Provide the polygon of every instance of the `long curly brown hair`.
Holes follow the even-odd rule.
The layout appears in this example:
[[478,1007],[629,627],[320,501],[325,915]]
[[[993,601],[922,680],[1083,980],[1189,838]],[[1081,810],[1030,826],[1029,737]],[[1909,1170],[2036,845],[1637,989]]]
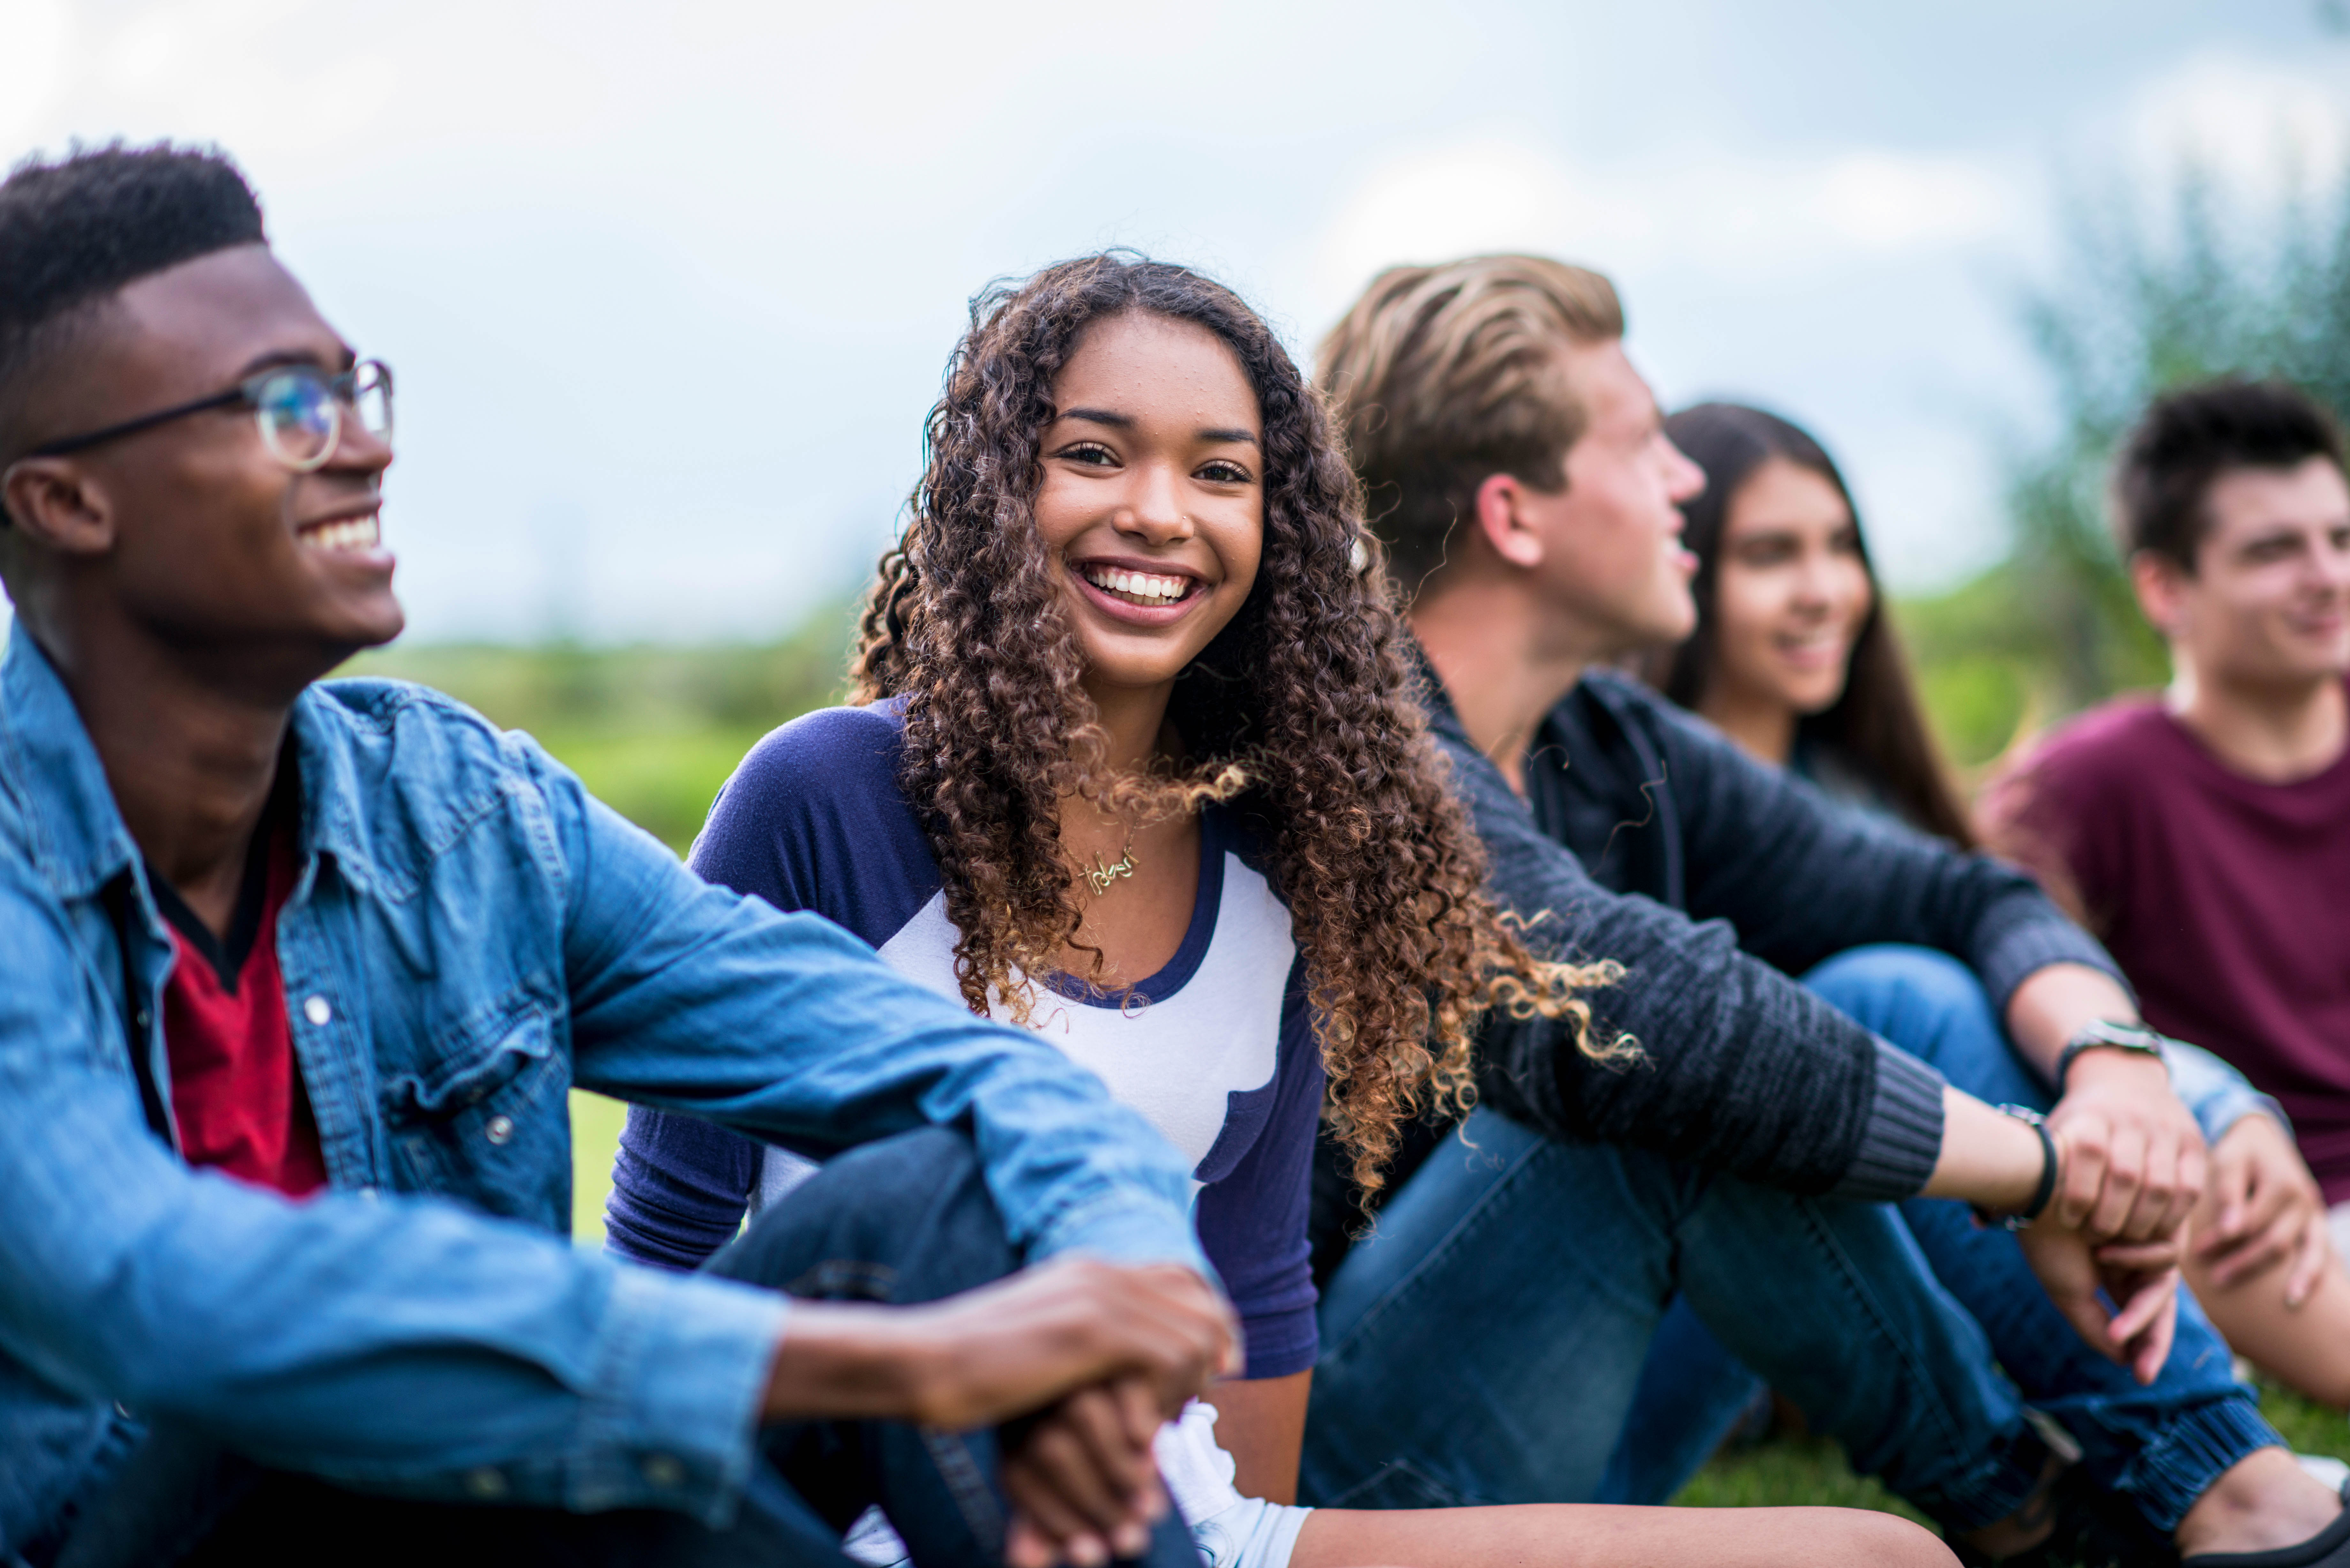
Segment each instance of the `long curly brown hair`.
[[[1404,1118],[1430,1102],[1457,1112],[1472,1094],[1471,1054],[1476,1023],[1490,1007],[1567,1020],[1581,1048],[1601,1058],[1628,1054],[1629,1042],[1595,1045],[1580,989],[1614,981],[1616,966],[1540,961],[1482,895],[1482,846],[1446,786],[1447,765],[1427,733],[1380,546],[1363,524],[1357,489],[1320,399],[1265,324],[1228,289],[1180,266],[1115,253],[1066,262],[981,293],[927,424],[927,463],[901,543],[885,555],[861,622],[854,701],[904,700],[903,791],[921,816],[942,873],[963,1000],[983,1015],[993,991],[1024,1018],[1027,989],[1016,976],[1049,972],[1077,940],[1081,914],[1060,840],[1059,803],[1078,794],[1124,805],[1230,797],[1266,850],[1268,877],[1290,910],[1328,1080],[1327,1117],[1352,1153],[1357,1182],[1373,1190]],[[1262,565],[1248,600],[1177,681],[1169,713],[1189,759],[1180,774],[1153,782],[1104,778],[1104,744],[1058,579],[1032,514],[1056,376],[1093,324],[1136,310],[1200,326],[1222,339],[1247,375],[1261,406],[1265,485]]]

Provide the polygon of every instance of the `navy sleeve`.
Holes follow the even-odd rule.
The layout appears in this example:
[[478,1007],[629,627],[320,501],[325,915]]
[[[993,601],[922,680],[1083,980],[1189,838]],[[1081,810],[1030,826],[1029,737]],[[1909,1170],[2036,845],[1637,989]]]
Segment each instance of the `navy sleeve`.
[[[1308,1227],[1315,1146],[1326,1079],[1305,998],[1302,960],[1293,971],[1283,1011],[1280,1061],[1261,1129],[1229,1171],[1210,1178],[1196,1199],[1195,1222],[1203,1249],[1222,1276],[1243,1327],[1248,1379],[1277,1377],[1309,1369],[1317,1358],[1316,1293],[1311,1272]],[[1226,1135],[1240,1131],[1251,1121],[1246,1095],[1234,1095]],[[1212,1148],[1200,1168],[1203,1176],[1217,1170],[1218,1151]]]
[[832,709],[808,714],[770,733],[753,749],[723,788],[688,858],[691,868],[711,882],[759,897],[785,910],[812,910],[878,949],[919,912],[941,885],[928,841],[897,784],[902,730],[893,704]]
[[735,1235],[759,1176],[764,1149],[754,1139],[697,1117],[631,1106],[613,1172],[613,1187],[606,1206],[607,1251],[631,1262],[681,1272],[695,1269]]
[[[894,780],[900,729],[894,710],[879,707],[827,709],[783,726],[759,742],[723,787],[690,855],[689,866],[707,881],[759,898],[785,911],[813,910],[877,947],[917,911],[936,888],[922,886],[920,871],[934,865],[918,824],[903,805]],[[679,1270],[695,1268],[735,1235],[757,1185],[764,1148],[754,1138],[691,1116],[635,1107],[626,1122],[607,1206],[607,1250],[633,1262]]]

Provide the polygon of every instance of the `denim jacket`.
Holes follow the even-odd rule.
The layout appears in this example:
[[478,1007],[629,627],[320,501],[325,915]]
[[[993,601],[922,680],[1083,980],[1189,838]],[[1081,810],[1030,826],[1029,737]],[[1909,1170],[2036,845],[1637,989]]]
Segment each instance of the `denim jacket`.
[[2291,1124],[2278,1101],[2254,1088],[2240,1071],[2203,1047],[2175,1040],[2167,1042],[2163,1052],[2174,1091],[2195,1117],[2207,1141],[2215,1143],[2246,1115],[2266,1114],[2290,1133]]
[[375,680],[320,683],[296,701],[288,745],[301,782],[300,868],[276,936],[296,1051],[329,1170],[329,1189],[299,1203],[181,1163],[168,1143],[170,1087],[158,999],[172,950],[98,757],[59,677],[18,620],[0,666],[0,1562],[26,1544],[144,1417],[195,1424],[261,1460],[388,1492],[592,1510],[660,1504],[723,1521],[751,1473],[758,1403],[787,1310],[780,1297],[726,1282],[646,1272],[570,1245],[569,1088],[689,1111],[819,1154],[930,1123],[969,1129],[1012,1237],[1033,1257],[1070,1250],[1206,1267],[1189,1229],[1183,1158],[1045,1042],[986,1022],[896,974],[837,927],[704,885],[537,748],[427,689]]

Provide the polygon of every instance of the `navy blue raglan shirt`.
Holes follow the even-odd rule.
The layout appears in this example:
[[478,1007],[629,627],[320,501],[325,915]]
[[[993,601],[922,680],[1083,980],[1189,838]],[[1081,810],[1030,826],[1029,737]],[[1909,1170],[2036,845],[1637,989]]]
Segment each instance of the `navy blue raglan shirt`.
[[[1313,1148],[1325,1083],[1289,919],[1233,814],[1213,805],[1203,814],[1198,898],[1182,944],[1163,970],[1124,991],[1104,992],[1056,975],[1034,993],[1030,1024],[1144,1116],[1192,1162],[1197,1231],[1243,1321],[1252,1379],[1308,1370],[1317,1350],[1307,1237]],[[702,876],[789,910],[814,910],[867,941],[906,976],[959,998],[941,876],[925,834],[897,784],[902,732],[897,703],[812,712],[771,733],[749,753],[720,795],[690,860]],[[812,1167],[800,1157],[692,1117],[632,1107],[607,1210],[608,1250],[638,1262],[672,1269],[695,1267],[734,1235],[746,1210],[777,1199]]]

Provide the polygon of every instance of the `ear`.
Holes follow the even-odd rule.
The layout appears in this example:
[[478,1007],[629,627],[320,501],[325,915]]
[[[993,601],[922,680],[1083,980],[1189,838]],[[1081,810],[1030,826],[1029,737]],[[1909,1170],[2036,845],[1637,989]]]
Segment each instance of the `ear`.
[[1527,514],[1525,504],[1529,487],[1513,475],[1499,472],[1483,480],[1475,494],[1474,530],[1503,561],[1522,570],[1530,570],[1541,564],[1544,552],[1544,539]]
[[0,473],[0,499],[14,527],[32,542],[62,555],[88,556],[101,555],[111,549],[115,541],[115,521],[110,502],[88,471],[70,458],[23,458]]
[[2174,640],[2184,633],[2187,616],[2187,574],[2172,560],[2154,551],[2141,550],[2133,555],[2128,563],[2131,583],[2143,614],[2158,632],[2168,640]]

